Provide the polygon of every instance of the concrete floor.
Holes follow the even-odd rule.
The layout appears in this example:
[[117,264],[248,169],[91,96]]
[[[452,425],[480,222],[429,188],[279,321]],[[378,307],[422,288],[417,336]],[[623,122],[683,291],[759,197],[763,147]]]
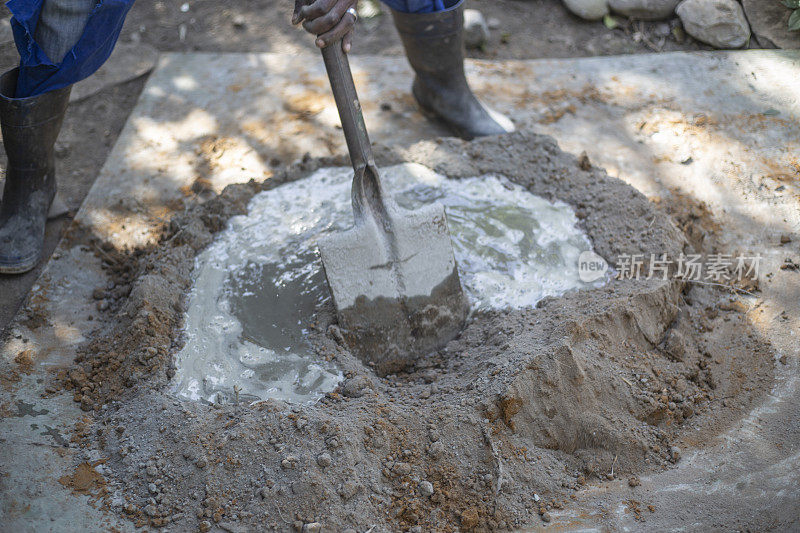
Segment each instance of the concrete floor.
[[[763,255],[761,294],[747,301],[753,326],[787,359],[777,366],[777,380],[769,398],[737,426],[699,451],[687,451],[676,469],[644,478],[635,495],[622,483],[613,482],[579,492],[577,507],[553,515],[555,525],[564,529],[610,527],[615,529],[800,528],[800,427],[798,365],[800,358],[800,273],[778,268],[787,256],[800,263],[800,51],[745,51],[552,60],[471,62],[468,73],[478,94],[523,127],[553,135],[566,151],[581,153],[651,197],[667,197],[674,188],[708,204],[724,231],[726,250]],[[132,529],[92,506],[87,495],[76,495],[57,481],[86,459],[85,452],[68,441],[82,414],[68,394],[41,395],[54,372],[70,364],[78,347],[97,324],[98,310],[91,291],[107,282],[89,237],[126,249],[154,243],[162,226],[197,182],[218,192],[228,183],[269,178],[272,166],[310,154],[316,157],[345,151],[322,65],[317,56],[301,57],[272,54],[176,54],[163,56],[68,234],[39,278],[24,309],[16,316],[0,349],[3,381],[0,396],[0,497],[4,528],[15,531]],[[403,58],[354,56],[352,62],[373,141],[402,145],[447,134],[418,114],[408,93],[410,73]],[[625,502],[633,497],[657,508],[642,525]],[[32,368],[17,363],[29,355],[34,360]],[[781,235],[789,236],[792,242],[781,245]]]

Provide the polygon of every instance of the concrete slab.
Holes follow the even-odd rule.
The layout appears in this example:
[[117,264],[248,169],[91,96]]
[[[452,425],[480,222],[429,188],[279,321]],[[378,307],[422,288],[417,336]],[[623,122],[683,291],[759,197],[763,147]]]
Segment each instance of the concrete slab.
[[[642,480],[642,493],[660,506],[686,509],[680,524],[658,522],[658,512],[647,518],[651,527],[764,527],[771,507],[797,505],[800,429],[797,419],[800,297],[798,273],[777,268],[786,257],[798,258],[800,227],[800,51],[751,51],[526,61],[470,62],[469,75],[478,94],[514,119],[518,126],[554,135],[565,150],[581,154],[652,197],[669,195],[675,189],[708,203],[725,229],[729,249],[764,255],[762,291],[748,315],[763,337],[770,339],[787,364],[779,364],[773,394],[745,420],[708,447],[691,454],[674,469]],[[61,243],[1,346],[0,435],[0,505],[5,529],[19,531],[133,529],[93,506],[91,496],[66,482],[79,462],[103,459],[87,456],[68,439],[82,415],[70,395],[45,391],[54,372],[69,365],[99,313],[91,291],[108,283],[89,238],[95,237],[121,249],[144,246],[157,240],[159,230],[184,197],[250,179],[268,179],[274,166],[309,154],[319,156],[346,152],[321,61],[317,56],[237,54],[173,54],[162,57],[104,168],[76,218],[70,235]],[[403,58],[355,56],[351,61],[373,141],[403,145],[447,133],[424,119],[408,94],[411,74]],[[632,497],[625,485],[611,483],[579,493],[580,506],[553,517],[569,527],[641,528],[623,502]],[[782,245],[781,234],[792,240]]]

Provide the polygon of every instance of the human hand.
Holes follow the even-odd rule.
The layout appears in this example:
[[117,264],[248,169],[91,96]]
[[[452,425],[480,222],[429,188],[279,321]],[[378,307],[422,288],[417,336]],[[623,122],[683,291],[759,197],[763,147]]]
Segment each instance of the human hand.
[[358,16],[354,12],[357,7],[357,0],[295,0],[294,12],[292,18],[292,23],[296,25],[302,22],[304,29],[317,36],[315,43],[319,48],[323,48],[341,39],[343,52],[348,53],[351,47],[354,27]]

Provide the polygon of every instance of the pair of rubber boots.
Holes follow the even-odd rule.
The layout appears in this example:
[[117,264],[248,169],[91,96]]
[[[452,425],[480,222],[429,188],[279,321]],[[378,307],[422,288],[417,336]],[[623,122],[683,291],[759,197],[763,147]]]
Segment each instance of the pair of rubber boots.
[[[17,274],[34,269],[42,254],[45,226],[56,191],[54,148],[69,100],[70,87],[27,98],[14,98],[18,68],[0,76],[0,117],[4,145],[8,160],[5,185],[0,212],[0,274]],[[467,139],[513,131],[514,127],[507,118],[490,110],[479,102],[468,86],[464,73],[463,1],[449,9],[438,13],[416,14],[393,12],[395,23],[405,47],[408,59],[416,74],[412,89],[415,97],[422,110],[444,122],[458,135]]]

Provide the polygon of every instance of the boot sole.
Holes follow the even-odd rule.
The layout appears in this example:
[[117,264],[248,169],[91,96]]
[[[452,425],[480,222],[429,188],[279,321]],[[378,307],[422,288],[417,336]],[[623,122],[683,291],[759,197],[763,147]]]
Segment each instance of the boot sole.
[[11,264],[4,264],[0,263],[0,274],[23,274],[29,272],[34,269],[39,262],[39,257],[38,255],[32,258],[24,260]]
[[421,113],[427,118],[432,121],[443,126],[456,136],[467,141],[473,140],[475,136],[467,133],[466,131],[443,118],[442,116],[432,109],[427,107],[421,103],[415,95],[415,100]]

